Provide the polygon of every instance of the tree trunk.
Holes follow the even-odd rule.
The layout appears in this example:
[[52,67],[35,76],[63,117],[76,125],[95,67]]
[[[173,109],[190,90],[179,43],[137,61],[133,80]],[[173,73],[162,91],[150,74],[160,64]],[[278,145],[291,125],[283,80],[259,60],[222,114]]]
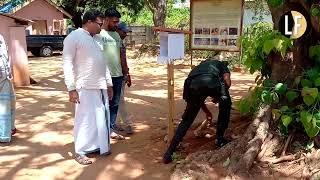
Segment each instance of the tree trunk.
[[80,9],[84,9],[88,1],[82,0],[71,0],[62,4],[64,4],[64,9],[69,13],[72,15],[72,19],[71,19],[76,29],[82,27],[82,17],[83,11],[79,10]]
[[167,5],[167,1],[165,0],[146,0],[146,3],[153,14],[153,18],[154,26],[157,27],[165,27],[165,22],[167,13],[166,9]]
[[306,5],[303,1],[297,0],[292,0],[286,2],[283,6],[279,7],[275,7],[269,6],[274,24],[274,29],[278,30],[279,24],[280,19],[282,15],[289,11],[297,11],[303,14],[307,21],[308,26],[307,30],[304,35],[300,38],[294,41],[294,45],[292,49],[288,52],[284,59],[278,54],[271,53],[268,58],[268,62],[271,67],[272,71],[271,75],[271,79],[280,82],[286,82],[290,86],[295,78],[302,73],[304,69],[308,68],[311,64],[311,62],[308,54],[309,52],[309,47],[317,42],[317,38],[314,38],[317,33],[315,33],[314,28],[316,26],[311,26],[311,19],[314,19],[314,17],[310,16],[309,11],[310,13],[310,7]]
[[154,26],[157,27],[165,27],[166,13],[163,11],[166,11],[162,9],[162,10],[160,9],[156,11],[153,14],[153,18]]

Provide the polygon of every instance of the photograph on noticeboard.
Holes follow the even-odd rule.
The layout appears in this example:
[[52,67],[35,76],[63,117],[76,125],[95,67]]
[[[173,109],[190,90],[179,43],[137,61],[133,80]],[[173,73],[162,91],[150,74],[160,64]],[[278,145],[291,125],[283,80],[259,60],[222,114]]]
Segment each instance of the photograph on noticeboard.
[[202,31],[204,35],[210,35],[210,28],[203,28],[203,31]]
[[205,45],[210,45],[210,38],[194,38],[194,44],[198,45],[202,45],[200,46]]
[[215,27],[211,29],[211,35],[219,35],[219,28]]
[[229,35],[238,35],[238,28],[230,27],[229,30]]
[[220,35],[226,36],[227,34],[228,36],[228,28],[226,27],[221,27],[220,30]]
[[227,39],[219,39],[219,44],[217,45],[222,46],[227,46]]
[[203,32],[202,28],[195,28],[195,34],[200,34],[198,35],[203,34]]
[[219,46],[219,38],[211,38],[211,45],[217,46],[218,44]]
[[237,46],[237,39],[228,39],[228,43],[227,41],[228,46]]

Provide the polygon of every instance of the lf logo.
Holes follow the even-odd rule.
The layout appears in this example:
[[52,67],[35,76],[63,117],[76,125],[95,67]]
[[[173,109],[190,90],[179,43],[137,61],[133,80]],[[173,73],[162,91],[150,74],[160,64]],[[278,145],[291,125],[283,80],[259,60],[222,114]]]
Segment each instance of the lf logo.
[[295,11],[291,11],[286,13],[281,17],[279,24],[279,29],[282,34],[287,37],[293,39],[297,39],[299,38],[306,32],[307,28],[307,22],[305,18],[300,12]]

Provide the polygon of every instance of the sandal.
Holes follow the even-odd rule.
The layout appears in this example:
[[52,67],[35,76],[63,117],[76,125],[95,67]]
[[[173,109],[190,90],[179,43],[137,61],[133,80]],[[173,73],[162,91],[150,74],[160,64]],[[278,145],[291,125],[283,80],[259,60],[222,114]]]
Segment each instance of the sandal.
[[83,155],[81,155],[77,154],[75,157],[75,159],[79,164],[86,165],[92,164],[92,162],[87,156]]
[[12,135],[16,134],[17,130],[15,127],[12,131],[11,135],[14,136]]
[[124,130],[121,126],[117,125],[115,125],[114,130],[119,131],[124,131]]
[[120,140],[124,140],[125,138],[125,137],[121,135],[114,132],[112,132],[110,136],[112,140],[113,139]]
[[109,151],[107,152],[100,155],[102,156],[106,156],[111,155],[111,151]]

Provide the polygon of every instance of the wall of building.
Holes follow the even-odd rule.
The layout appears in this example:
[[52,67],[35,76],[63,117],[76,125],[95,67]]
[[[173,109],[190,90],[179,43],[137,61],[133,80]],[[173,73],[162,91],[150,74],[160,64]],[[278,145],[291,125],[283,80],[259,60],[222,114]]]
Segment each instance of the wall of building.
[[45,20],[47,25],[47,34],[52,35],[53,35],[53,24],[54,20],[63,20],[63,13],[58,10],[50,4],[44,0],[34,0],[34,1],[30,3],[16,12],[15,11],[14,15],[28,19],[37,21],[38,20]]
[[11,67],[13,70],[14,80],[14,84],[17,86],[25,86],[30,85],[28,63],[27,48],[26,42],[25,27],[20,25],[16,23],[14,19],[4,16],[0,15],[0,20],[1,24],[0,29],[0,33],[4,38],[8,47],[9,56],[11,63]]

